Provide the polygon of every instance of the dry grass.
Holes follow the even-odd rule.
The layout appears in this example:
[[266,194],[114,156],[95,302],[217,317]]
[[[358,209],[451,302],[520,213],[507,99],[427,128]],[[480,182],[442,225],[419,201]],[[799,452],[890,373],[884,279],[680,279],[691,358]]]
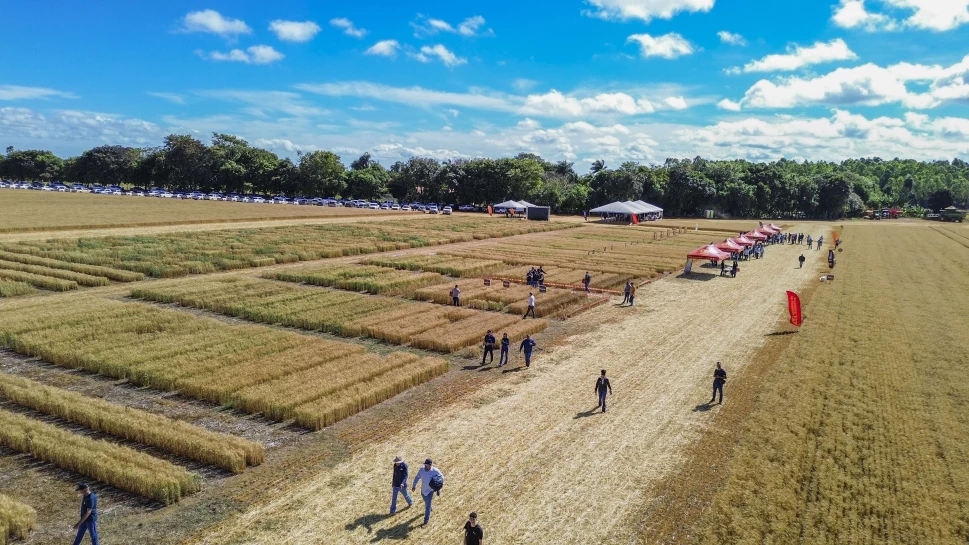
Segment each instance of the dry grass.
[[[359,346],[252,325],[238,326],[177,311],[105,299],[88,298],[53,306],[25,299],[0,309],[0,344],[22,354],[39,357],[57,365],[89,371],[163,390],[173,390],[198,399],[220,403],[252,412],[265,412],[269,418],[289,419],[300,404],[332,394],[331,387],[336,384],[351,388],[355,381],[368,381],[401,361],[409,365],[411,356],[393,354],[385,359],[369,355]],[[94,412],[81,423],[112,433],[133,435],[132,440],[150,441],[133,430],[126,431],[124,422],[93,422],[106,410]],[[232,450],[235,440],[218,436],[220,443],[210,445],[211,450]],[[262,456],[250,447],[246,451],[246,462],[255,463]],[[431,376],[417,371],[412,374],[411,387]],[[380,396],[370,393],[355,406],[363,406]],[[163,429],[157,429],[159,446],[168,444]],[[345,409],[326,414],[348,415]],[[393,391],[381,383],[382,391]],[[189,445],[179,447],[195,452]]]
[[64,280],[36,274],[0,268],[0,279],[5,279],[9,281],[20,282],[25,283],[33,287],[39,288],[52,291],[66,291],[78,289],[78,283],[72,280]]
[[169,199],[13,190],[3,190],[0,202],[0,232],[50,231],[72,229],[89,229],[134,226],[150,226],[288,219],[342,217],[397,214],[391,212],[339,207],[300,206]]
[[34,265],[29,265],[15,262],[0,260],[0,270],[7,270],[24,272],[54,278],[76,282],[78,285],[91,287],[104,286],[109,284],[108,278],[96,276],[60,269]]
[[262,445],[233,436],[215,433],[193,425],[136,409],[119,406],[100,399],[88,397],[74,392],[48,386],[16,376],[0,374],[0,399],[5,398],[19,405],[81,425],[103,433],[149,446],[238,473],[244,471],[247,465],[258,465],[264,461],[264,450]]
[[38,291],[26,282],[13,281],[0,279],[0,298],[7,297],[13,297],[32,294]]
[[446,255],[432,254],[430,255],[378,256],[365,258],[361,262],[368,265],[373,265],[411,271],[423,271],[434,272],[454,277],[475,277],[504,268],[504,263],[500,261],[469,258],[462,258]]
[[969,447],[964,439],[969,433],[969,386],[963,377],[969,360],[964,349],[969,315],[960,309],[969,308],[969,255],[960,244],[926,228],[889,225],[846,227],[844,253],[839,253],[834,283],[819,287],[805,313],[806,325],[767,377],[728,469],[729,476],[700,527],[698,541],[728,543],[965,543],[969,535]]
[[443,282],[442,275],[435,273],[420,273],[396,270],[379,266],[351,265],[340,265],[338,266],[317,266],[290,270],[268,274],[263,277],[285,281],[337,288],[346,290],[376,294],[396,295],[409,293],[418,288]]
[[28,539],[30,531],[36,526],[36,521],[37,515],[35,510],[29,506],[19,503],[0,493],[0,545],[8,544],[8,537],[24,540]]
[[567,314],[577,307],[589,304],[589,296],[583,292],[577,292],[566,289],[549,288],[544,294],[534,287],[515,283],[506,288],[500,281],[492,282],[492,286],[485,286],[483,280],[464,280],[419,289],[414,292],[413,297],[419,300],[428,301],[443,305],[451,304],[450,291],[456,283],[461,291],[461,304],[469,308],[496,311],[522,315],[526,311],[529,294],[534,294],[536,298],[536,317],[552,317],[563,313]]
[[4,261],[71,271],[88,275],[102,277],[121,282],[129,282],[143,280],[145,274],[85,264],[62,261],[18,253],[0,251],[0,258]]
[[190,473],[168,462],[128,448],[101,440],[94,440],[21,415],[0,409],[0,446],[28,454],[38,459],[92,478],[98,481],[154,500],[167,505],[178,501],[184,496],[199,491],[201,487],[201,478],[196,474]]

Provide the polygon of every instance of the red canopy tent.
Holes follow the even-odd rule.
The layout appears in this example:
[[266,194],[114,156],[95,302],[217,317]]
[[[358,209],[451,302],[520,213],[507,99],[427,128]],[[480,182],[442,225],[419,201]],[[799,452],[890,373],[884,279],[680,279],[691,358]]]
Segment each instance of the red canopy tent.
[[701,247],[688,254],[688,259],[696,259],[718,261],[722,261],[730,258],[729,254],[720,250],[714,245],[710,244]]
[[744,234],[744,238],[745,237],[749,239],[762,241],[767,240],[767,236],[761,233],[756,231],[752,231]]
[[769,227],[777,232],[781,232],[782,230],[782,228],[770,222]]
[[729,253],[737,253],[743,251],[743,246],[739,244],[728,238],[725,241],[715,245],[717,249]]
[[769,237],[775,235],[776,233],[775,231],[766,227],[760,227],[754,232],[756,232]]
[[743,235],[741,236],[730,239],[728,239],[741,246],[754,246],[755,242]]

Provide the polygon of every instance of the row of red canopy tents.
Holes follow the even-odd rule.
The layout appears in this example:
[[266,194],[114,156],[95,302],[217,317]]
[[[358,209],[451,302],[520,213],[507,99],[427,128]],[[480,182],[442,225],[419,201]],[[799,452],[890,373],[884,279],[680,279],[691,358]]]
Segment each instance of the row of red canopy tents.
[[781,232],[781,228],[773,224],[763,225],[754,230],[735,237],[729,238],[717,244],[708,244],[694,250],[688,254],[688,260],[685,272],[690,272],[692,265],[692,260],[714,261],[719,262],[730,258],[732,253],[742,252],[745,247],[755,246],[756,241],[765,241],[771,236]]

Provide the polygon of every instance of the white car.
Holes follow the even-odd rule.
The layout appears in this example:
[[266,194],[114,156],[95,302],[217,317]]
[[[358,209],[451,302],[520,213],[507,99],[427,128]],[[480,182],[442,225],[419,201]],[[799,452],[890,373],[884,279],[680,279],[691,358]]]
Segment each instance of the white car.
[[452,213],[452,209],[450,206],[446,206],[442,209],[442,213],[445,215],[451,215]]
[[399,211],[401,210],[401,206],[395,204],[391,206],[391,210],[398,211]]
[[431,214],[438,214],[439,211],[437,206],[436,205],[432,205],[427,208],[427,212]]
[[173,198],[174,194],[170,192],[166,191],[163,191],[159,193],[158,192],[157,197],[162,198]]
[[267,200],[260,196],[257,196],[252,198],[251,202],[256,203],[265,203],[266,201]]
[[371,203],[366,207],[373,210],[379,210],[381,206],[376,203]]
[[408,205],[403,205],[405,206],[401,206],[400,209],[402,211],[410,211],[412,210],[410,206]]

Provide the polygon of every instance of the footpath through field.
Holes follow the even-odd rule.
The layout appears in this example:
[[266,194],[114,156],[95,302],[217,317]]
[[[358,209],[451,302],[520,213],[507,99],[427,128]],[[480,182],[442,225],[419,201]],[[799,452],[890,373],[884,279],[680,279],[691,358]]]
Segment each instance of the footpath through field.
[[[670,277],[639,289],[635,308],[604,305],[574,318],[598,325],[591,333],[570,337],[564,345],[538,353],[531,369],[511,372],[457,404],[438,410],[429,406],[424,420],[403,434],[365,446],[347,461],[307,481],[273,494],[273,499],[231,519],[197,540],[206,543],[364,543],[405,539],[414,543],[457,543],[468,512],[477,510],[489,543],[628,543],[639,527],[637,517],[650,500],[649,488],[682,462],[681,450],[717,421],[718,407],[707,408],[715,362],[721,359],[731,376],[737,376],[768,333],[787,328],[777,319],[786,317],[786,291],[817,280],[817,264],[826,259],[827,252],[786,245],[769,247],[765,259],[742,263],[739,277],[694,279]],[[419,528],[424,509],[418,493],[413,508],[387,517],[391,492],[392,458],[399,453],[410,463],[411,480],[425,458],[430,456],[447,477],[428,528]],[[601,368],[607,368],[615,389],[606,415],[595,411],[594,382]],[[829,229],[812,223],[809,234],[829,236]],[[797,268],[797,257],[802,251],[809,258],[803,269]],[[521,365],[521,358],[512,358],[512,370]],[[731,402],[729,381],[724,401]]]

